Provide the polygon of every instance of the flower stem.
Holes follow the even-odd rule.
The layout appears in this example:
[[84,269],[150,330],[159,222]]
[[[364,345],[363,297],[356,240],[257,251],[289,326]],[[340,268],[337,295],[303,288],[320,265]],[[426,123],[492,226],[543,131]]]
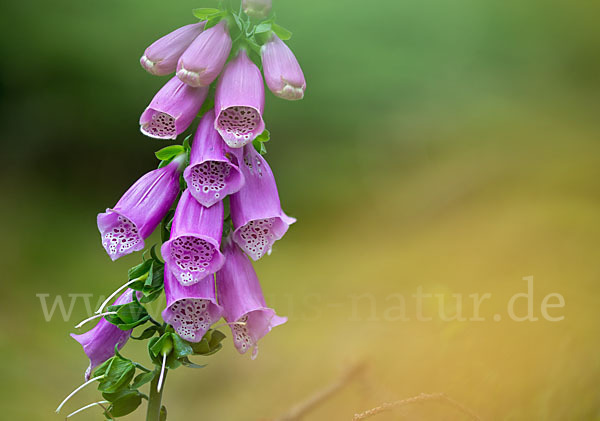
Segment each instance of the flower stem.
[[158,376],[155,376],[150,385],[150,393],[148,403],[146,421],[160,421],[160,415],[162,404],[162,396],[164,389],[164,383],[166,379],[167,370],[166,369],[163,378],[163,386],[159,392],[158,388],[159,380]]

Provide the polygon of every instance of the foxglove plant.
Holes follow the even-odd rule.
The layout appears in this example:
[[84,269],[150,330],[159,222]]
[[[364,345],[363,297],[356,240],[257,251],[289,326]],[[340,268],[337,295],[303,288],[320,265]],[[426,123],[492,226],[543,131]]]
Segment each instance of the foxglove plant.
[[[69,414],[68,418],[91,408],[101,407],[107,419],[121,418],[136,410],[144,400],[148,400],[146,421],[166,420],[162,397],[167,372],[181,367],[200,367],[190,357],[206,357],[220,351],[225,336],[215,326],[222,317],[231,329],[235,348],[242,354],[252,349],[252,359],[256,357],[258,342],[274,327],[287,321],[266,305],[256,273],[248,256],[255,261],[270,253],[274,242],[281,239],[295,219],[287,216],[282,210],[273,173],[263,156],[270,136],[263,119],[265,100],[262,67],[267,85],[275,95],[285,99],[303,98],[306,83],[295,56],[284,43],[292,34],[274,22],[270,0],[244,0],[239,8],[197,9],[192,11],[199,21],[181,27],[157,40],[146,49],[140,63],[147,72],[160,77],[177,72],[158,92],[140,118],[140,131],[149,137],[164,140],[176,139],[183,134],[183,142],[164,147],[155,153],[161,163],[130,187],[115,206],[97,216],[102,245],[112,260],[145,248],[141,262],[128,271],[127,281],[110,295],[93,315],[76,327],[99,318],[98,324],[88,332],[72,336],[81,344],[89,360],[85,383],[70,394],[57,408],[57,413],[82,388],[96,383],[104,399],[85,406]],[[127,340],[148,341],[148,356],[154,368],[150,369],[123,356],[121,352]],[[164,294],[166,301],[161,323],[146,308]],[[160,243],[147,248],[146,241],[158,227]],[[138,391],[145,383],[150,383],[149,395]]]

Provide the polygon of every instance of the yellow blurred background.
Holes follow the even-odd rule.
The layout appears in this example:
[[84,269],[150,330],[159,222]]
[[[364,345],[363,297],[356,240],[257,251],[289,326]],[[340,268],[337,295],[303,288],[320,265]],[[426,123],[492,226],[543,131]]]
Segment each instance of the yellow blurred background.
[[[228,337],[223,351],[208,359],[204,370],[181,369],[169,374],[164,398],[171,420],[273,420],[335,380],[359,361],[367,364],[364,373],[306,416],[305,420],[350,420],[354,414],[386,402],[432,392],[443,392],[486,420],[600,420],[600,285],[600,118],[600,32],[597,3],[580,1],[355,1],[274,1],[279,23],[295,32],[289,43],[301,62],[309,84],[305,100],[289,104],[268,94],[265,117],[272,136],[267,157],[276,174],[285,211],[299,220],[269,256],[256,265],[268,303],[290,321],[261,340],[258,360],[237,355]],[[53,408],[81,381],[87,361],[78,344],[67,336],[87,313],[83,299],[74,300],[71,318],[64,322],[59,310],[47,323],[38,294],[48,294],[48,304],[58,295],[92,294],[92,306],[124,282],[126,270],[140,260],[136,254],[111,263],[100,244],[94,216],[113,203],[138,176],[157,165],[152,154],[166,143],[145,138],[138,131],[138,116],[164,80],[147,75],[138,65],[139,56],[154,39],[194,19],[189,10],[211,2],[111,1],[96,3],[59,0],[50,4],[36,1],[4,3],[0,21],[0,113],[2,124],[2,243],[2,284],[0,329],[0,392],[3,418],[19,420],[58,420]],[[379,415],[373,419],[463,420],[468,418],[457,409],[439,402],[424,402]],[[512,321],[506,308],[513,295],[527,292],[529,276],[533,276],[532,308],[537,321]],[[482,320],[446,321],[439,313],[441,300],[449,318],[460,294],[465,318],[473,318],[472,294],[489,295],[479,309]],[[547,294],[561,294],[565,305],[547,311],[561,321],[548,321],[541,312]],[[130,341],[123,353],[149,365],[142,343]],[[92,387],[68,405],[73,410],[99,398]],[[413,293],[437,294],[424,300],[423,314],[432,320],[420,322]],[[516,314],[527,314],[527,299],[516,300]],[[80,419],[102,419],[101,411],[92,409]],[[126,419],[143,420],[142,410]]]

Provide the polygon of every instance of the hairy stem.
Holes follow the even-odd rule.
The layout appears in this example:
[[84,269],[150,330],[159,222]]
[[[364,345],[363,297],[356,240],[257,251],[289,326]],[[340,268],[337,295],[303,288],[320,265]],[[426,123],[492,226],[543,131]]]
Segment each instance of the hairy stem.
[[158,376],[155,376],[150,385],[150,394],[148,402],[146,421],[160,421],[160,415],[162,404],[162,396],[164,389],[164,383],[166,379],[167,370],[165,370],[163,381],[163,386],[159,392],[158,387],[159,380]]

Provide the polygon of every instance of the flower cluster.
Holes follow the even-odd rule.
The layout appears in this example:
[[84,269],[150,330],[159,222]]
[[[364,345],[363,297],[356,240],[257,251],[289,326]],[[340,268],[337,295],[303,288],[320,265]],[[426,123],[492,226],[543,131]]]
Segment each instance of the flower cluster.
[[[275,242],[283,237],[295,220],[283,213],[273,172],[263,156],[269,136],[263,117],[265,101],[264,81],[274,95],[289,100],[302,99],[306,86],[304,76],[295,56],[281,38],[289,38],[289,33],[269,18],[271,2],[264,0],[244,0],[240,12],[216,9],[196,9],[195,14],[202,21],[184,26],[162,37],[147,48],[139,63],[152,75],[163,76],[174,74],[156,94],[139,119],[141,132],[148,137],[167,140],[176,138],[193,127],[198,117],[197,129],[180,144],[168,146],[157,152],[161,165],[143,176],[128,189],[115,206],[97,216],[102,245],[112,260],[146,248],[146,240],[161,225],[161,260],[153,247],[149,258],[130,270],[128,282],[110,297],[93,318],[103,318],[96,327],[84,334],[72,336],[81,343],[90,360],[85,379],[108,377],[105,366],[111,358],[122,358],[118,352],[132,335],[132,329],[149,321],[153,323],[140,337],[151,338],[149,350],[155,364],[162,365],[161,383],[165,369],[191,364],[186,355],[208,355],[220,346],[213,327],[222,317],[231,329],[234,346],[242,354],[252,349],[252,358],[256,358],[258,341],[274,327],[287,321],[267,306],[252,263],[270,254]],[[162,314],[164,325],[154,321],[142,305],[155,300],[164,290],[167,305]],[[107,303],[124,290],[122,294],[103,312]]]

